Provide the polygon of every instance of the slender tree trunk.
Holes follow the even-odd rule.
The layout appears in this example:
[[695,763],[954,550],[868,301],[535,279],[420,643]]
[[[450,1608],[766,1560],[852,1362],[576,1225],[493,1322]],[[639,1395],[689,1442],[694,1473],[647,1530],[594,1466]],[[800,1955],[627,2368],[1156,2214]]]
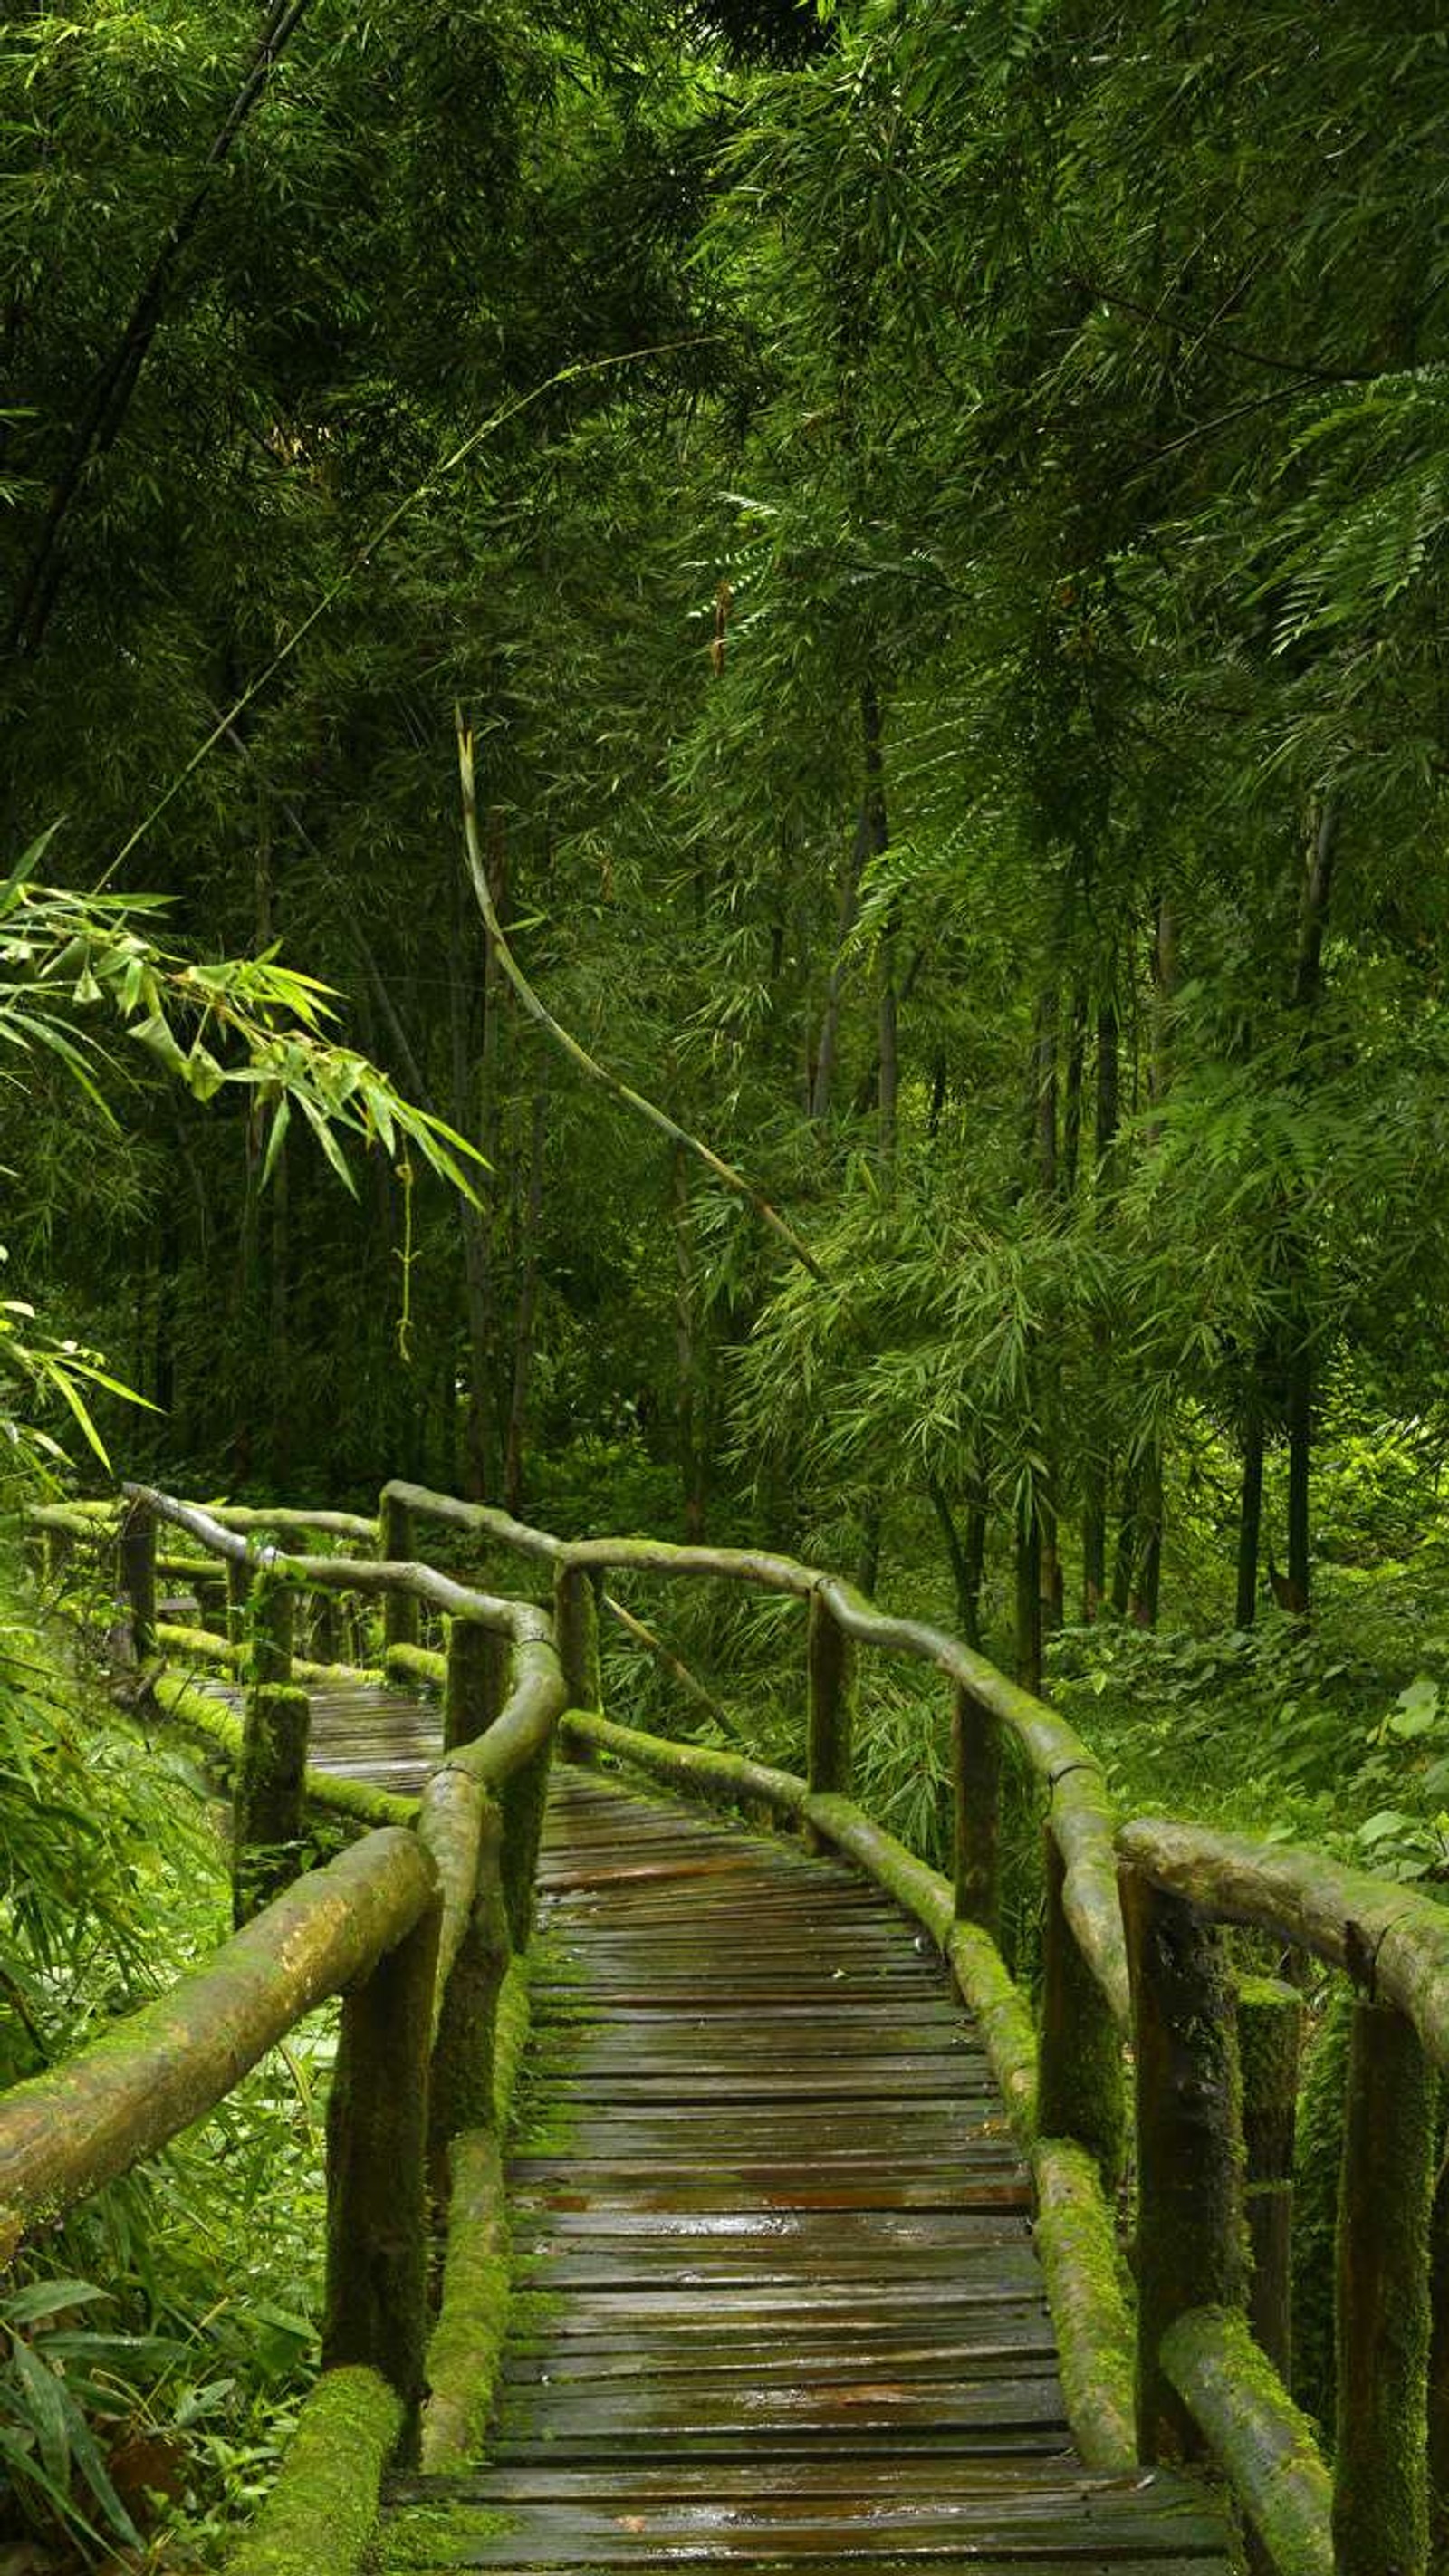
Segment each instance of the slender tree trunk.
[[1072,998],[1065,1082],[1062,1156],[1060,1179],[1062,1196],[1068,1203],[1075,1199],[1079,1167],[1082,1099],[1085,1069],[1087,1028],[1085,1004],[1078,988]]
[[1019,1499],[1015,1517],[1016,1677],[1021,1687],[1039,1694],[1042,1677],[1041,1531],[1034,1497],[1027,1493]]
[[1242,1630],[1255,1624],[1261,1532],[1264,1443],[1264,1425],[1261,1393],[1256,1372],[1250,1388],[1243,1438],[1243,1462],[1237,1556],[1235,1625]]
[[[1314,1397],[1314,1321],[1307,1286],[1307,1248],[1299,1253],[1299,1291],[1291,1311],[1286,1412],[1289,1458],[1287,1553],[1287,1607],[1306,1617],[1310,1607],[1310,1495]],[[1322,990],[1322,953],[1332,887],[1336,833],[1336,811],[1331,797],[1325,799],[1308,842],[1291,1001],[1302,1027],[1300,1046],[1305,1048]]]
[[[494,1433],[495,1303],[490,1217],[486,1201],[476,1208],[463,1203],[459,1210],[467,1344],[466,1400],[463,1448],[463,1487],[469,1499],[485,1500],[496,1490]],[[452,1124],[486,1151],[497,1130],[492,1088],[496,1079],[498,986],[491,970],[491,952],[484,950],[481,1046],[484,1092],[482,1121],[475,1116],[470,992],[461,885],[457,891],[448,975]],[[495,885],[495,901],[502,901],[502,885]]]
[[[1037,1556],[1040,1594],[1039,1627],[1053,1633],[1061,1626],[1064,1592],[1056,1498],[1059,1462],[1053,1425],[1055,1376],[1053,1364],[1038,1353],[1036,1367],[1041,1397],[1041,1444],[1044,1466],[1036,1488]],[[1060,1185],[1058,1121],[1058,997],[1054,984],[1042,993],[1038,1005],[1035,1045],[1035,1104],[1034,1137],[1037,1177],[1042,1199],[1049,1206],[1058,1196]],[[1035,1656],[1040,1670],[1040,1637]]]
[[1138,1537],[1138,1501],[1141,1482],[1141,1464],[1130,1460],[1122,1477],[1117,1546],[1114,1562],[1112,1586],[1112,1607],[1117,1616],[1124,1617],[1128,1609]]
[[671,1190],[676,1261],[676,1339],[677,1385],[676,1415],[683,1530],[687,1542],[700,1543],[705,1539],[707,1511],[706,1460],[699,1403],[699,1356],[695,1327],[695,1288],[690,1230],[689,1162],[683,1146],[675,1145],[671,1158]]
[[535,1336],[539,1240],[544,1200],[547,1098],[541,1079],[532,1101],[529,1149],[529,1173],[520,1252],[520,1280],[515,1326],[513,1372],[505,1458],[504,1495],[506,1509],[517,1515],[522,1506],[524,1442]]
[[[1083,1614],[1086,1621],[1094,1621],[1106,1593],[1108,1485],[1105,1390],[1110,1361],[1110,1332],[1105,1317],[1098,1313],[1092,1327],[1096,1404],[1083,1476]],[[1099,1239],[1106,1233],[1115,1196],[1119,1097],[1119,1035],[1115,999],[1109,999],[1097,1012],[1094,1229]]]
[[1138,1494],[1134,1583],[1129,1602],[1129,1615],[1138,1626],[1155,1628],[1159,1609],[1163,1523],[1162,1452],[1159,1442],[1152,1443],[1144,1459]]
[[979,1602],[984,1544],[984,1509],[979,1514],[980,1526],[977,1552],[973,1555],[973,1519],[977,1514],[976,1503],[969,1504],[966,1536],[964,1542],[945,1491],[936,1476],[927,1476],[927,1490],[944,1539],[953,1582],[957,1618],[964,1642],[975,1651],[981,1651]]

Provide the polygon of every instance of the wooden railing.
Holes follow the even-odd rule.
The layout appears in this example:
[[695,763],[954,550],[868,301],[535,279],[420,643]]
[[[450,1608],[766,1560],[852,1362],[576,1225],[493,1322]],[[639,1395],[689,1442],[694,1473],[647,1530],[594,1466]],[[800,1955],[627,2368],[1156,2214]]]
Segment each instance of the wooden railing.
[[[423,2372],[419,2253],[408,2252],[403,2342],[347,2306],[345,2249],[369,2244],[372,2115],[353,2111],[387,2058],[425,2095],[431,2027],[432,2153],[469,2134],[490,2139],[484,2197],[497,2190],[496,2135],[476,2113],[506,1943],[526,1939],[545,1767],[555,1726],[581,1758],[606,1754],[685,1792],[763,1812],[852,1858],[927,1928],[972,2008],[1036,2189],[1037,2226],[1074,2432],[1090,2466],[1211,2457],[1231,2482],[1263,2564],[1296,2576],[1422,2576],[1449,2538],[1430,2506],[1449,2484],[1449,2233],[1437,2199],[1434,2070],[1449,2063],[1449,1915],[1423,1896],[1342,1870],[1322,1857],[1141,1819],[1117,1829],[1101,1764],[1061,1717],[944,1631],[886,1614],[843,1579],[779,1554],[613,1537],[566,1542],[500,1512],[398,1481],[385,1488],[378,1517],[208,1511],[130,1487],[120,1553],[140,1651],[155,1645],[156,1529],[169,1522],[230,1571],[233,1631],[247,1602],[249,1690],[239,1742],[238,1854],[285,1846],[300,1811],[305,1747],[292,1720],[283,1604],[295,1594],[382,1598],[387,1669],[444,1684],[446,1754],[416,1807],[393,1802],[417,1827],[412,1841],[384,1828],[274,1900],[202,1976],[232,1976],[232,1953],[276,1959],[316,1908],[318,1966],[300,1999],[257,1972],[269,2001],[246,2015],[246,2056],[196,2058],[177,2119],[147,2119],[139,2154],[213,2102],[296,2013],[353,1978],[338,2110],[324,2362],[365,2361],[415,2410]],[[625,1574],[726,1581],[798,1600],[804,1611],[804,1772],[613,1723],[601,1710],[596,1618],[602,1604],[641,1626],[602,1586]],[[1292,2138],[1302,2000],[1292,1985],[1233,1973],[1218,1926],[1234,1922],[1345,1970],[1357,1993],[1338,2265],[1339,2390],[1333,2479],[1285,2388]],[[939,1672],[953,1694],[955,1856],[950,1878],[923,1863],[851,1798],[855,1665],[862,1647],[911,1658]],[[1042,1792],[1043,1975],[1037,2017],[996,1948],[1003,1744],[1012,1740]],[[422,1522],[448,1527],[494,1566],[503,1551],[547,1572],[552,1615],[439,1574],[414,1554]],[[32,2105],[78,2104],[77,2136],[104,2121],[84,2057],[0,2104],[0,2178],[24,2163]],[[65,2205],[133,2156],[138,2077],[103,2167],[81,2146],[69,2180],[0,2189],[21,2216]],[[439,2328],[422,2452],[434,2465],[462,2457],[470,2414],[467,2388],[438,2379]],[[248,1763],[282,1743],[290,1806],[248,1809]],[[360,1967],[333,1963],[341,1914],[356,1907],[374,1927]],[[304,1555],[280,1548],[317,1530],[377,1557]],[[1125,2187],[1132,2192],[1134,2303],[1117,2253]],[[386,1976],[404,2001],[384,2014],[361,2005]],[[445,1650],[420,1644],[420,1615],[442,1613]],[[59,1547],[78,1524],[63,1512],[36,1515]],[[415,2177],[430,2154],[427,2133],[403,2142]],[[1126,2140],[1128,2072],[1135,2101],[1136,2159]],[[110,2040],[111,2074],[134,2053]]]

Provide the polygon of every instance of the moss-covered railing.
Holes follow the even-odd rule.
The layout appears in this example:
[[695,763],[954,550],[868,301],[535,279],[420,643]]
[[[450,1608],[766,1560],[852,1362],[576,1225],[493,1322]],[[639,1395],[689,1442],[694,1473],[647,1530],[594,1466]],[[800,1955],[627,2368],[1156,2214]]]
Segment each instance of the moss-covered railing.
[[[218,1740],[235,1763],[234,1937],[192,1974],[78,2054],[0,2097],[0,2249],[8,2261],[27,2239],[215,2108],[268,2049],[327,1997],[342,1996],[339,2048],[327,2117],[327,2235],[321,2382],[307,2404],[289,2468],[234,2564],[248,2576],[313,2576],[359,2563],[389,2458],[445,2470],[467,2458],[491,2390],[498,2329],[502,2176],[499,2136],[527,2007],[524,1961],[550,1750],[568,1694],[547,1614],[450,1580],[427,1566],[283,1551],[275,1535],[370,1541],[374,1526],[343,1515],[214,1513],[132,1486],[121,1514],[58,1506],[36,1513],[52,1563],[98,1532],[115,1534],[143,1677],[160,1706]],[[443,1755],[417,1800],[355,1801],[336,1798],[342,1784],[307,1771],[308,1698],[295,1684],[291,1647],[295,1601],[344,1592],[443,1611],[450,1623]],[[246,1695],[242,1723],[156,1662],[157,1527],[170,1523],[202,1551],[171,1562],[189,1580],[209,1560],[227,1569],[245,1637],[190,1642],[236,1659]],[[298,1874],[309,1796],[373,1827],[326,1865]],[[430,2212],[449,2218],[438,2315],[429,2308]]]
[[[1143,1818],[1121,1828],[1118,1845],[1133,1980],[1138,2182],[1138,2430],[1144,2461],[1214,2459],[1227,2474],[1270,2565],[1291,2576],[1417,2576],[1449,2563],[1449,2192],[1441,2162],[1440,2084],[1449,2066],[1449,1912],[1418,1892],[1340,1867],[1320,1854]],[[1300,2002],[1293,1989],[1235,1980],[1222,1926],[1245,1926],[1345,1972],[1354,1990],[1336,2250],[1337,2407],[1332,2473],[1284,2385],[1288,2338],[1282,2174],[1291,2167],[1292,2082]],[[1279,2108],[1266,2141],[1252,2131],[1265,2103]]]
[[[133,1488],[121,1563],[141,1648],[169,1633],[155,1621],[155,1527],[166,1519],[232,1568],[232,1625],[248,1624],[250,1682],[243,1738],[277,1680],[271,1602],[303,1585],[383,1599],[385,1670],[444,1684],[448,1745],[483,1727],[522,1780],[553,1720],[530,1717],[523,1657],[542,1648],[548,1617],[436,1573],[414,1556],[417,1524],[429,1520],[459,1532],[490,1565],[503,1550],[547,1571],[558,1679],[536,1685],[580,1758],[611,1757],[672,1788],[765,1814],[850,1857],[926,1928],[973,2011],[1035,2185],[1037,2226],[1073,2428],[1089,2465],[1122,2470],[1159,2460],[1210,2460],[1231,2483],[1261,2564],[1288,2576],[1417,2576],[1449,2566],[1449,2187],[1437,2185],[1437,2083],[1449,2060],[1449,1914],[1416,1892],[1342,1870],[1321,1856],[1143,1819],[1117,1828],[1100,1763],[1060,1717],[945,1632],[886,1614],[842,1579],[779,1554],[613,1537],[567,1542],[495,1510],[398,1481],[385,1488],[378,1517],[201,1511]],[[805,1770],[612,1723],[601,1708],[596,1621],[604,1604],[657,1654],[669,1651],[603,1588],[607,1575],[724,1579],[800,1601],[804,1614]],[[1294,1946],[1346,1972],[1357,1994],[1338,2238],[1338,2411],[1332,2476],[1288,2392],[1290,2211],[1303,1993],[1224,1948],[1222,1924],[1247,1925],[1272,1960]],[[854,1671],[861,1647],[908,1656],[940,1673],[953,1692],[955,1866],[948,1879],[876,1824],[851,1798]],[[997,1950],[1002,1750],[1011,1737],[1040,1786],[1043,1809],[1043,1995],[1035,2017]],[[539,1808],[537,1773],[499,1826],[517,1936],[527,1913]],[[475,2201],[474,2265],[496,2263],[497,2132]],[[441,2464],[462,2457],[470,2431],[467,2398],[449,2410],[436,2385],[423,2426],[448,2420],[430,2455]],[[281,1553],[321,1525],[339,1546],[374,1545],[375,1559]],[[443,1773],[415,1811],[425,1850],[439,1849]],[[420,1618],[443,1613],[444,1652],[420,1643]],[[1119,2253],[1119,2213],[1129,2210],[1135,2293]],[[514,1654],[514,1693],[504,1707],[499,1638]],[[453,1923],[461,1922],[468,1866],[453,1863]],[[475,2330],[459,2301],[453,2317],[460,2353]],[[484,1745],[444,1759],[477,1775]],[[1136,2158],[1126,2137],[1129,2082],[1135,2105]],[[235,1659],[236,1641],[189,1640]]]

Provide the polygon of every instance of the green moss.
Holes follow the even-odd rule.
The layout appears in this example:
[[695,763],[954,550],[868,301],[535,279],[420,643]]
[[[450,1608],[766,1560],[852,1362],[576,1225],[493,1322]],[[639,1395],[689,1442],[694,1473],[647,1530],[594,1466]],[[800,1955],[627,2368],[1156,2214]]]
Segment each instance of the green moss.
[[524,1959],[514,1959],[505,1976],[496,2007],[494,2054],[494,2094],[495,2116],[500,2130],[506,2130],[530,2028],[530,1993],[528,1964]]
[[205,1629],[161,1621],[156,1628],[157,1647],[168,1654],[184,1656],[191,1663],[209,1663],[233,1668],[240,1659],[240,1648],[224,1637]]
[[1129,2469],[1137,2458],[1134,2417],[1134,2331],[1130,2284],[1096,2161],[1084,2146],[1059,2139],[1041,2141],[1031,2159],[1037,2202],[1035,2233],[1057,2339],[1064,2400],[1078,2448],[1089,2467],[1110,2471]]
[[382,2534],[381,2547],[376,2563],[381,2576],[390,2576],[390,2571],[453,2569],[467,2563],[466,2554],[470,2546],[504,2536],[517,2527],[517,2518],[479,2506],[461,2503],[411,2505],[391,2513]]
[[325,2373],[307,2400],[277,2485],[230,2563],[230,2576],[350,2576],[360,2566],[375,2525],[382,2476],[403,2424],[402,2401],[374,2371],[348,2366]]
[[399,1641],[388,1645],[385,1654],[385,1671],[389,1680],[413,1681],[431,1689],[443,1688],[447,1675],[447,1660],[444,1655],[412,1643]]
[[1276,2576],[1330,2576],[1335,2563],[1330,2523],[1332,2485],[1307,2418],[1294,2406],[1270,2362],[1256,2346],[1241,2312],[1208,2307],[1187,2311],[1175,2321],[1162,2342],[1164,2368],[1201,2432],[1259,2538]]

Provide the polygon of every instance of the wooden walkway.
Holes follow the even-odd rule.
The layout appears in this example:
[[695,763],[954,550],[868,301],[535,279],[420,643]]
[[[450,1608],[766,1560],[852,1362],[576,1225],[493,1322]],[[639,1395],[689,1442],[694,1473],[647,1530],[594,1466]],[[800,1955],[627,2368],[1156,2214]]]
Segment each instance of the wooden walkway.
[[934,1956],[888,1903],[843,1867],[562,1767],[551,1799],[541,1884],[543,1928],[525,2109],[510,2166],[518,2288],[489,2454],[473,2475],[399,2487],[382,2536],[383,2568],[660,2571],[668,2566],[904,2570],[935,2560],[975,2572],[1228,2576],[1228,2542],[1201,2491],[1162,2473],[1113,2480],[1085,2472],[1070,2445],[1030,2228],[1027,2186],[970,2025]]

